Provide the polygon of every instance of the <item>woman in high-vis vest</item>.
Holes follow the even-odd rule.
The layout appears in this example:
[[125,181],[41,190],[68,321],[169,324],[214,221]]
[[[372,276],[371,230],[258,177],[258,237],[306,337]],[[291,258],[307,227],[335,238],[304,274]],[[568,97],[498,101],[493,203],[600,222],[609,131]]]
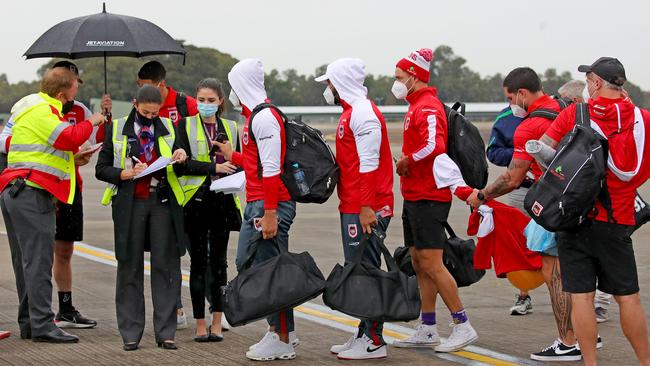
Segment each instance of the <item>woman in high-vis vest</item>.
[[[239,150],[239,142],[236,122],[221,118],[224,108],[225,97],[221,82],[213,78],[208,78],[199,82],[197,89],[197,97],[199,114],[179,121],[178,127],[179,143],[191,155],[186,164],[185,176],[180,178],[185,194],[185,229],[189,239],[189,248],[191,260],[190,271],[190,287],[193,309],[193,315],[196,320],[196,332],[193,340],[200,342],[217,342],[223,340],[221,324],[223,307],[222,295],[220,288],[227,283],[227,249],[230,231],[239,231],[241,224],[241,205],[236,195],[210,191],[210,185],[213,181],[236,171],[236,167],[215,153],[213,141],[227,139]],[[211,302],[212,321],[210,327],[206,327],[205,314],[205,301],[206,295]]]
[[[135,107],[127,117],[116,120],[107,128],[105,140],[96,165],[96,178],[109,183],[102,200],[103,205],[111,204],[114,224],[115,250],[117,260],[116,305],[118,327],[124,343],[124,350],[131,351],[137,349],[145,327],[144,274],[144,254],[145,240],[149,241],[151,256],[151,279],[154,331],[158,346],[165,349],[177,349],[174,340],[176,329],[176,300],[180,293],[181,283],[180,258],[184,253],[182,204],[185,197],[175,171],[182,172],[184,162],[187,156],[184,150],[176,145],[176,134],[171,120],[157,117],[162,101],[159,90],[150,85],[145,85],[137,91]],[[175,163],[141,178],[137,175],[159,158],[169,158]]]

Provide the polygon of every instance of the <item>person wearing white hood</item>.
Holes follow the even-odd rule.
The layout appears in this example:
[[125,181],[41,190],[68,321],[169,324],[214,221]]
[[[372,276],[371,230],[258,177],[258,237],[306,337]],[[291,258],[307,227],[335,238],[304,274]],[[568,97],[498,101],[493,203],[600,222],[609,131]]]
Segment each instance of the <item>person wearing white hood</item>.
[[[380,237],[373,235],[373,227],[381,235],[386,231],[393,213],[394,198],[392,190],[393,178],[391,154],[384,117],[372,101],[367,98],[367,88],[363,85],[365,78],[365,66],[359,58],[342,58],[328,65],[326,73],[314,80],[328,85],[323,94],[327,104],[343,106],[343,111],[337,128],[336,149],[337,161],[341,171],[337,189],[340,202],[339,206],[344,255],[346,262],[352,261],[365,233],[370,235],[367,247],[363,254],[363,260],[377,267],[381,265]],[[387,354],[387,346],[382,336],[383,322],[370,319],[361,319],[358,329],[355,333],[345,344],[332,346],[331,351],[340,359],[351,360],[385,358]]]
[[[288,249],[289,230],[295,216],[296,206],[280,178],[285,152],[285,135],[283,121],[279,114],[272,108],[263,108],[251,119],[252,111],[261,104],[269,102],[264,85],[264,73],[261,61],[254,59],[246,59],[237,63],[227,75],[232,88],[229,98],[235,109],[241,108],[241,113],[246,119],[242,133],[242,153],[234,152],[230,143],[217,143],[221,154],[236,165],[244,168],[246,179],[246,206],[240,232],[236,260],[237,269],[241,272],[248,250],[250,240],[257,231],[261,231],[264,239],[277,238],[278,244]],[[294,347],[298,342],[294,335],[294,326],[293,311],[289,310],[268,317],[269,329],[260,342],[250,347],[246,355],[250,360],[267,361],[278,359],[288,360],[296,357]],[[260,246],[255,257],[255,264],[280,254],[274,246]],[[261,166],[259,170],[258,160]]]

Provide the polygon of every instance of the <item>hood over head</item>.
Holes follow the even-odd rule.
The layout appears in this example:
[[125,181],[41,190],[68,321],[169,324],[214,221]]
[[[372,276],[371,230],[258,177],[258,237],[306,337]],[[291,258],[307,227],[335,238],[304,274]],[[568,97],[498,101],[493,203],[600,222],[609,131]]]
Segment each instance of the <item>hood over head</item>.
[[264,84],[264,74],[263,65],[261,61],[257,59],[244,59],[234,65],[228,75],[228,79],[231,86],[243,106],[252,111],[258,105],[267,101],[267,96]]
[[315,79],[318,82],[325,82],[328,80],[332,83],[342,101],[351,104],[360,99],[367,99],[367,89],[364,85],[365,77],[365,66],[362,60],[357,58],[341,58],[328,65],[325,74]]

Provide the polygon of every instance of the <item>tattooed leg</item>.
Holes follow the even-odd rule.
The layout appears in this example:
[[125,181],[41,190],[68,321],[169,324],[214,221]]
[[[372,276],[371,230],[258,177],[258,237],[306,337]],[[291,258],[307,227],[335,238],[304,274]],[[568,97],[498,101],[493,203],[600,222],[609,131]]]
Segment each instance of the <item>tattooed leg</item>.
[[555,318],[560,340],[567,345],[572,345],[576,343],[576,339],[571,322],[571,299],[570,294],[563,291],[561,282],[559,261],[557,257],[543,256],[543,275],[548,288],[551,301],[552,308]]

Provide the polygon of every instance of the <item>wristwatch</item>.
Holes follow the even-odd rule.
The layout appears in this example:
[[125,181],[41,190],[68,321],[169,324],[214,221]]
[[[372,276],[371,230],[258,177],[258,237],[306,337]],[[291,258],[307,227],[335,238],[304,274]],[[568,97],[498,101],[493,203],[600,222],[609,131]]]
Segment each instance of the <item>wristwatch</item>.
[[478,190],[480,191],[477,194],[477,198],[481,201],[485,201],[485,197],[482,191]]

